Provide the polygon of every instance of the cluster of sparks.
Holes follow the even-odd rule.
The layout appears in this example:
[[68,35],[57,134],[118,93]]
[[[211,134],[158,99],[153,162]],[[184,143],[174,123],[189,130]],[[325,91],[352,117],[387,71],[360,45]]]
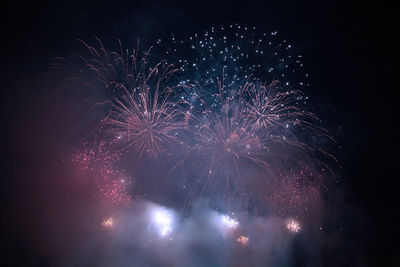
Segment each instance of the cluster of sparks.
[[222,215],[221,218],[222,223],[229,228],[233,228],[233,229],[237,228],[237,227],[239,224],[240,223],[236,220],[226,215]]
[[279,179],[274,182],[269,193],[265,195],[266,202],[278,213],[282,215],[287,215],[299,211],[298,215],[306,214],[309,208],[309,206],[316,198],[320,196],[320,190],[326,190],[322,179],[319,174],[303,168],[301,171],[292,171],[280,174]]
[[290,231],[296,233],[297,233],[301,230],[301,226],[300,226],[299,222],[298,222],[294,220],[290,220],[286,225],[286,228]]
[[156,210],[153,215],[153,219],[154,223],[158,229],[160,236],[164,237],[172,232],[172,216],[168,211],[159,209],[160,210]]
[[[89,52],[89,57],[79,57],[95,85],[105,89],[112,96],[107,100],[109,113],[102,121],[107,134],[104,138],[117,144],[119,152],[107,152],[103,141],[94,149],[82,150],[73,159],[84,167],[96,172],[99,179],[99,192],[105,200],[117,202],[127,205],[132,200],[127,191],[127,181],[121,182],[122,173],[114,170],[113,165],[124,151],[133,151],[137,157],[161,161],[166,157],[175,160],[171,169],[179,171],[184,188],[190,188],[189,196],[206,192],[215,196],[220,202],[230,203],[233,199],[242,204],[252,194],[256,194],[256,199],[267,199],[281,206],[302,206],[306,202],[302,188],[317,192],[319,185],[312,182],[302,184],[301,180],[309,180],[307,175],[284,176],[280,170],[288,166],[301,172],[302,166],[318,160],[312,157],[318,152],[331,156],[309,142],[314,136],[328,136],[325,130],[314,124],[319,121],[317,116],[303,108],[307,100],[300,89],[307,84],[308,74],[302,72],[302,55],[291,51],[293,46],[284,40],[278,40],[276,31],[269,34],[258,34],[255,28],[232,25],[228,27],[213,28],[203,34],[197,34],[181,40],[173,35],[165,40],[158,40],[157,47],[165,52],[165,59],[153,65],[147,50],[142,56],[137,48],[131,51],[121,47],[121,52],[108,52],[99,41],[99,49],[84,43]],[[155,215],[156,219],[163,229],[162,234],[170,233],[167,216]],[[235,225],[236,221],[224,216],[227,225]],[[239,244],[248,244],[248,238],[240,236]],[[281,197],[285,191],[290,197]],[[323,168],[316,164],[316,171]],[[268,190],[271,186],[277,190]]]
[[249,242],[249,238],[248,236],[244,236],[242,235],[240,236],[235,239],[237,243],[238,243],[242,246],[244,246],[242,247],[248,246]]
[[73,161],[84,171],[91,176],[95,177],[94,181],[96,185],[96,197],[99,199],[101,203],[110,206],[117,205],[124,206],[128,206],[132,203],[132,198],[129,192],[130,179],[116,168],[116,164],[119,160],[120,156],[120,152],[109,150],[105,141],[100,141],[102,142],[88,148],[87,149],[88,143],[84,143],[83,148],[76,152],[73,157]]
[[114,224],[114,220],[113,217],[110,217],[106,219],[100,224],[105,228],[112,228]]

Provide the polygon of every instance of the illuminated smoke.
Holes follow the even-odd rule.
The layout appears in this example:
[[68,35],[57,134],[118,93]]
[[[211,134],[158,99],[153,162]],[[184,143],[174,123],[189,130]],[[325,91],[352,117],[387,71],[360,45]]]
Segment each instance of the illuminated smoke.
[[238,227],[239,223],[238,221],[226,215],[221,215],[221,221],[223,224],[225,226],[231,229],[234,229]]
[[152,222],[160,236],[163,237],[167,236],[171,234],[173,230],[173,213],[161,207],[157,207],[153,212],[152,210]]

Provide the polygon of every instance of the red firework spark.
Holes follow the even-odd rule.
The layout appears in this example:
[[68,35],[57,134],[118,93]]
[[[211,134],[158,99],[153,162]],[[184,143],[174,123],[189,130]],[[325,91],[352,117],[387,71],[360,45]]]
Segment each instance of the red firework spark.
[[[127,190],[131,184],[131,180],[127,175],[116,169],[115,165],[119,162],[120,156],[120,152],[111,152],[107,145],[103,140],[98,145],[90,148],[86,148],[80,149],[77,153],[73,155],[73,162],[77,164],[83,171],[86,171],[89,177],[94,177],[94,182],[96,186],[97,197],[102,204],[109,205],[117,205],[128,206],[132,203],[132,198]],[[88,147],[88,143],[84,143],[84,147]]]
[[319,173],[307,169],[303,170],[291,171],[287,173],[281,173],[279,179],[276,179],[272,185],[269,191],[265,196],[265,199],[269,206],[272,207],[273,211],[281,215],[287,215],[295,213],[299,215],[304,215],[308,213],[312,207],[311,206],[320,195],[321,190],[327,190],[323,183],[323,179]]

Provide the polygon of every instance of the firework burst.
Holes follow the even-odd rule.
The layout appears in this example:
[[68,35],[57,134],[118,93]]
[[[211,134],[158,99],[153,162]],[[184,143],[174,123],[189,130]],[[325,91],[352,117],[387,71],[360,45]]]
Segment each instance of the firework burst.
[[181,117],[185,117],[178,107],[179,101],[171,98],[176,95],[177,86],[169,80],[178,70],[164,61],[153,64],[149,63],[148,57],[150,49],[141,54],[139,52],[139,42],[137,48],[132,50],[124,49],[119,41],[120,52],[106,50],[98,38],[98,48],[89,45],[81,41],[89,53],[86,57],[78,56],[78,63],[68,60],[64,60],[62,66],[68,65],[67,69],[77,69],[81,70],[69,80],[77,80],[86,87],[102,88],[105,96],[105,101],[99,102],[107,107],[107,117],[102,120],[103,127],[119,147],[120,149],[134,151],[138,158],[148,158],[157,159],[162,155],[168,155],[172,145],[183,144],[177,134],[185,128],[185,124]]
[[168,147],[182,143],[178,136],[179,132],[185,130],[185,123],[182,119],[182,113],[175,103],[168,101],[173,89],[168,87],[160,88],[163,80],[166,79],[176,71],[169,66],[165,67],[161,62],[142,77],[138,77],[137,85],[128,87],[121,85],[120,90],[122,94],[114,99],[111,110],[105,122],[110,127],[109,132],[118,139],[125,149],[134,149],[139,157],[150,157],[157,160],[161,155],[169,154]]

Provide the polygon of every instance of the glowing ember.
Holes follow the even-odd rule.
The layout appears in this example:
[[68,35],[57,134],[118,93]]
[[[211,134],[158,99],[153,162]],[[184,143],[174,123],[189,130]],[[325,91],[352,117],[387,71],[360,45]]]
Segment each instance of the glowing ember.
[[114,221],[112,217],[111,217],[107,218],[107,219],[103,221],[101,225],[106,228],[110,228],[114,225]]
[[245,236],[238,236],[240,237],[236,238],[236,242],[240,244],[242,246],[247,246],[249,242],[249,237]]
[[287,224],[286,227],[289,231],[296,233],[297,233],[301,230],[301,226],[300,226],[299,222],[298,222],[294,220],[290,220]]

